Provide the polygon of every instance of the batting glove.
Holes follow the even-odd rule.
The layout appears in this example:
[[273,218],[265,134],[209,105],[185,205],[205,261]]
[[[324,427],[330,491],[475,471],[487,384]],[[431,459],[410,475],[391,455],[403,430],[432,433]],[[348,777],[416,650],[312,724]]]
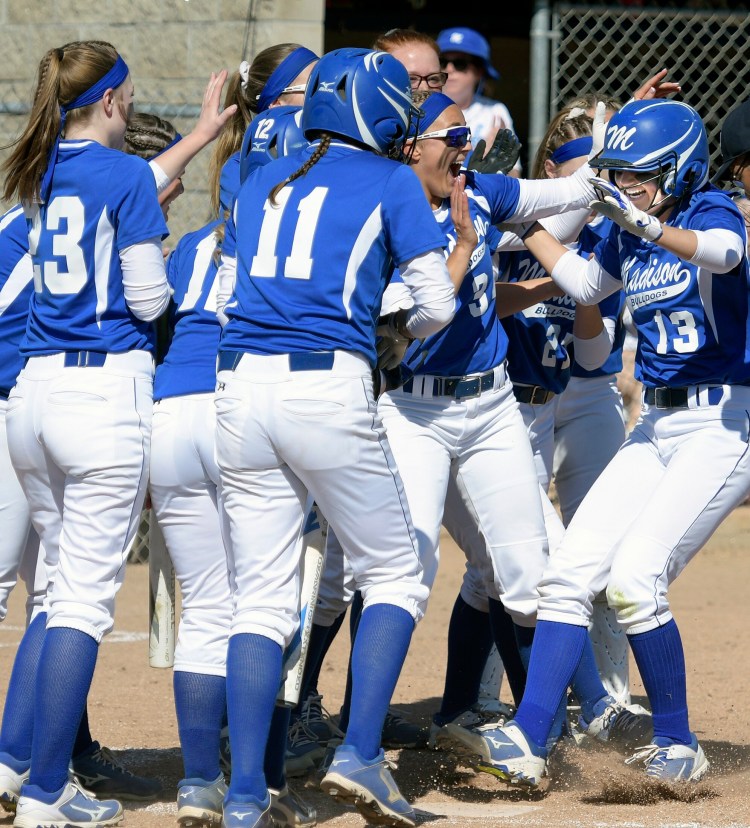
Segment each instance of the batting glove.
[[658,240],[663,234],[663,227],[658,219],[639,209],[611,183],[601,178],[590,179],[599,200],[590,201],[589,207],[608,217],[625,230],[639,237],[653,242]]
[[510,129],[501,129],[497,133],[493,143],[485,156],[485,144],[483,139],[478,142],[472,153],[467,169],[482,174],[494,174],[499,173],[506,174],[512,170],[518,159],[522,145],[515,134]]
[[603,149],[607,125],[606,120],[606,104],[600,100],[596,105],[592,128],[592,147],[588,159],[590,163]]

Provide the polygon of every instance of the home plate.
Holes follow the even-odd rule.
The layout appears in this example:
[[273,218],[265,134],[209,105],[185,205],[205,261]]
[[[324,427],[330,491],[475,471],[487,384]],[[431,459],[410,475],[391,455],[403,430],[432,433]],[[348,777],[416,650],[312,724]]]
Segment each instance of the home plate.
[[488,803],[461,803],[457,802],[421,800],[413,803],[416,813],[437,816],[473,819],[482,819],[505,818],[522,816],[540,808],[540,806],[512,804]]

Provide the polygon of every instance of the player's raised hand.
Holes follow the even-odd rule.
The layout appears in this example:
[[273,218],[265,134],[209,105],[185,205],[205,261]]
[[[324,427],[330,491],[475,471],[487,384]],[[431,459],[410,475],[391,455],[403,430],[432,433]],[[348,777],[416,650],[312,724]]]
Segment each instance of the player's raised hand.
[[192,132],[198,137],[203,138],[206,145],[214,140],[220,133],[237,109],[236,103],[221,110],[221,95],[228,76],[228,70],[224,69],[217,73],[212,72],[204,93],[200,114],[197,122]]
[[592,147],[587,160],[591,161],[603,150],[606,131],[606,104],[600,100],[596,105],[592,126]]
[[633,100],[639,100],[659,98],[664,98],[671,94],[677,93],[681,91],[681,86],[673,82],[668,82],[664,80],[668,73],[668,69],[662,69],[647,80],[633,95]]
[[621,193],[619,189],[611,183],[601,178],[592,178],[591,182],[598,198],[589,203],[589,207],[608,217],[625,230],[635,235],[650,241],[657,241],[664,231],[658,219],[635,207],[629,199]]
[[516,135],[510,129],[499,129],[489,150],[485,155],[486,144],[484,140],[480,140],[475,147],[467,168],[475,172],[485,174],[492,174],[501,173],[506,174],[512,170],[518,159],[522,145]]
[[479,240],[471,216],[468,203],[468,198],[465,192],[465,175],[459,175],[454,180],[450,198],[451,208],[451,216],[456,233],[456,247],[463,247],[473,252]]

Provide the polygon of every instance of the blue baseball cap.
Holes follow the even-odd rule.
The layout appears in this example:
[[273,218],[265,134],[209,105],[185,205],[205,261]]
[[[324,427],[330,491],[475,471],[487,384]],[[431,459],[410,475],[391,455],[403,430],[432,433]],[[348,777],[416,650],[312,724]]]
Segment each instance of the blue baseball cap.
[[478,58],[482,62],[489,77],[496,80],[500,78],[500,73],[490,64],[491,52],[489,42],[478,32],[472,29],[463,27],[442,30],[438,35],[436,41],[441,52],[460,52]]

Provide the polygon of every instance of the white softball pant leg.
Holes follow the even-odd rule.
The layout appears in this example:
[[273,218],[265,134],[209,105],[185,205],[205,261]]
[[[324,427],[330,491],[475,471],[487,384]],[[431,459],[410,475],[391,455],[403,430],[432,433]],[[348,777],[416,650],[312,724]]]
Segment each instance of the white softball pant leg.
[[30,507],[31,517],[44,549],[47,576],[52,585],[48,593],[48,627],[71,627],[92,636],[97,642],[112,628],[115,597],[124,577],[128,548],[136,531],[146,487],[151,425],[153,360],[146,351],[109,355],[104,367],[64,367],[64,354],[31,358],[23,369],[8,404],[7,425],[11,457]]
[[525,427],[503,368],[496,368],[496,387],[471,400],[431,396],[432,377],[415,379],[413,393],[398,391],[382,396],[379,406],[404,483],[420,545],[427,584],[431,586],[437,567],[439,530],[450,475],[454,476],[458,492],[486,541],[492,564],[494,591],[487,594],[499,596],[517,624],[532,626],[535,622],[538,582],[544,569],[547,555],[547,543],[536,471]]
[[218,376],[217,406],[217,458],[221,476],[221,497],[229,528],[229,558],[234,590],[234,612],[231,633],[260,633],[285,647],[298,627],[300,544],[307,492],[311,494],[338,537],[350,561],[365,607],[375,603],[389,603],[402,607],[418,620],[429,590],[421,584],[421,571],[409,509],[372,393],[370,370],[364,357],[337,350],[332,370],[290,371],[288,356],[257,356],[244,353],[235,371],[221,371]]
[[149,487],[153,510],[165,539],[181,591],[181,612],[174,666],[175,670],[222,676],[226,675],[226,655],[231,616],[231,597],[227,559],[218,507],[217,490],[219,474],[215,459],[215,414],[214,393],[165,398],[154,404]]
[[666,589],[703,545],[726,515],[745,499],[750,488],[750,388],[726,387],[724,404],[696,408],[659,410],[645,406],[639,424],[581,504],[560,546],[552,556],[540,590],[540,619],[585,624],[591,615],[591,599],[606,585],[608,602],[617,610],[619,623],[631,634],[645,632],[668,622],[671,618]]
[[357,589],[352,568],[334,531],[329,527],[326,537],[326,553],[324,569],[321,578],[318,597],[314,613],[314,624],[329,628],[336,620],[349,606]]
[[[588,378],[573,377],[565,390],[558,398],[555,416],[554,476],[559,503],[564,525],[569,524],[579,505],[602,471],[615,455],[626,438],[622,397],[617,387],[615,375]],[[629,651],[625,635],[617,620],[616,613],[607,603],[606,594],[602,592],[594,598],[589,631],[598,668],[607,692],[625,703],[629,703]]]

